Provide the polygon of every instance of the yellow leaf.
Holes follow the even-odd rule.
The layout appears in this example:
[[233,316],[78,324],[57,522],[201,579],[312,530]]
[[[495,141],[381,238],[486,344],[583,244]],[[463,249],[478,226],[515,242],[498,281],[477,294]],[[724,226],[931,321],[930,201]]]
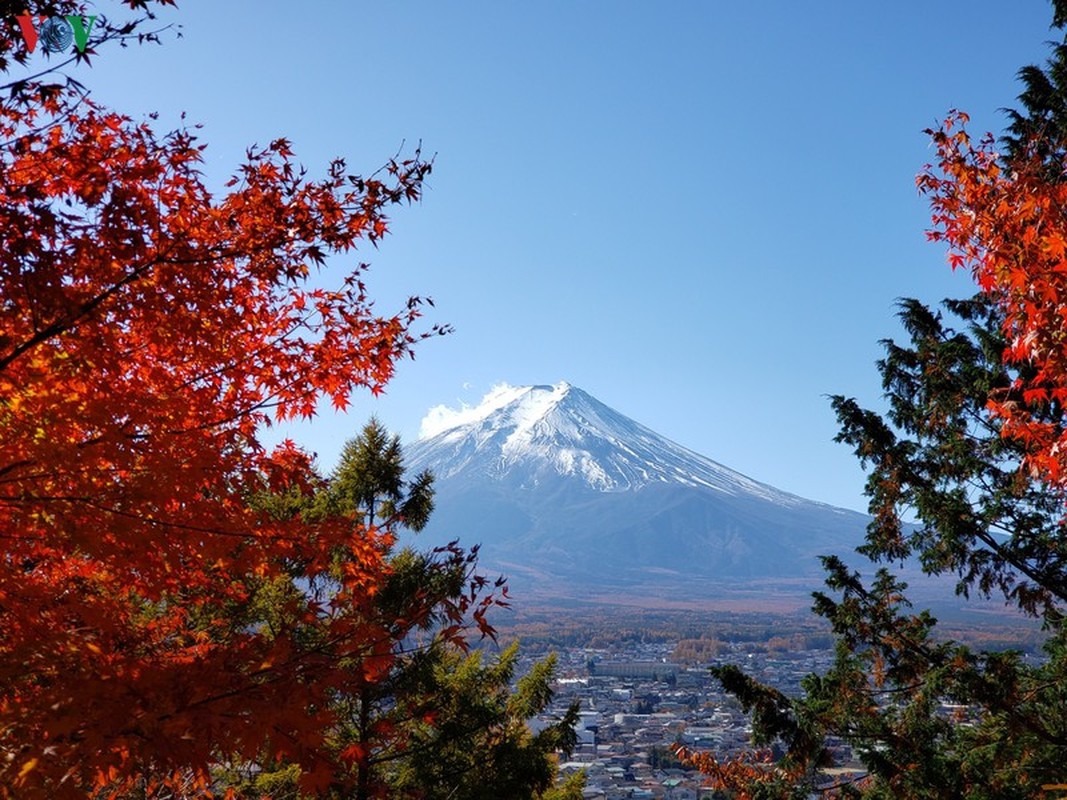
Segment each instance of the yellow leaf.
[[37,758],[31,758],[23,765],[19,773],[18,778],[21,779],[23,778],[35,769],[39,761]]

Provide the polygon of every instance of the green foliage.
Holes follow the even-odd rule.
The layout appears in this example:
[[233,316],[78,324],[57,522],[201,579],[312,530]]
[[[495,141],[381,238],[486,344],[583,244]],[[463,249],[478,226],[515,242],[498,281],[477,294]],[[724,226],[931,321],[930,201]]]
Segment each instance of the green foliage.
[[[874,560],[894,561],[917,555],[928,574],[957,574],[960,594],[998,592],[1029,614],[1054,613],[1056,604],[1067,600],[1067,554],[1060,533],[1063,496],[1019,471],[1025,453],[1019,441],[1001,437],[1000,422],[985,411],[990,396],[1010,397],[1015,374],[1003,366],[1001,356],[1006,344],[1000,332],[1000,316],[988,299],[980,296],[967,301],[945,301],[945,307],[966,323],[963,331],[946,326],[942,315],[913,300],[902,300],[900,318],[912,341],[908,348],[885,340],[886,357],[878,363],[889,409],[885,419],[837,395],[832,402],[842,429],[836,440],[847,443],[870,470],[866,488],[873,520],[863,552]],[[1049,404],[1042,419],[1062,425],[1063,409]],[[920,520],[917,529],[903,524],[906,513]]]
[[826,741],[833,736],[847,743],[868,772],[865,780],[840,789],[843,796],[870,798],[967,798],[971,800],[1040,796],[1041,785],[1064,782],[1067,753],[1065,631],[1061,615],[1067,569],[1058,532],[1063,500],[1018,471],[1022,453],[983,412],[986,396],[1011,386],[1011,377],[1000,364],[998,319],[988,304],[977,299],[945,304],[969,325],[963,332],[947,327],[941,316],[915,301],[902,302],[901,317],[912,341],[908,347],[885,341],[887,356],[879,364],[890,409],[884,418],[841,397],[833,400],[842,427],[840,436],[871,469],[867,487],[873,519],[862,551],[874,560],[892,562],[916,555],[928,574],[955,574],[959,593],[1001,594],[1023,612],[1044,617],[1049,634],[1044,663],[1031,665],[1017,652],[978,652],[936,636],[936,619],[928,612],[912,613],[904,584],[882,567],[868,583],[836,557],[824,558],[829,592],[816,592],[814,610],[831,624],[836,643],[834,664],[827,674],[805,678],[803,697],[791,698],[744,675],[737,667],[718,668],[714,673],[752,716],[755,744],[782,743],[785,751],[774,781],[759,781],[758,796],[789,797],[796,788],[820,785],[819,771],[833,762]]
[[[345,685],[332,693],[331,708],[336,721],[325,743],[332,754],[330,787],[320,796],[332,800],[388,798],[538,798],[553,786],[556,751],[570,752],[576,741],[577,706],[540,733],[532,734],[526,723],[551,703],[555,657],[536,663],[511,691],[518,655],[516,644],[485,664],[481,653],[466,654],[469,627],[491,634],[483,614],[493,603],[484,599],[474,607],[472,622],[467,613],[487,584],[475,571],[477,554],[451,545],[424,553],[409,547],[394,549],[395,534],[402,529],[422,530],[433,507],[432,477],[427,471],[406,482],[400,443],[373,419],[343,449],[339,465],[326,481],[310,475],[307,487],[254,496],[252,503],[278,517],[297,514],[326,525],[345,519],[359,531],[374,527],[388,535],[381,541],[391,570],[371,604],[354,604],[337,591],[339,583],[306,582],[301,563],[292,563],[289,578],[262,583],[244,607],[232,609],[231,624],[282,630],[301,629],[310,649],[328,653],[331,643],[323,638],[315,620],[298,617],[296,599],[310,591],[329,614],[342,615],[358,630],[375,630],[384,648],[343,662],[349,676]],[[232,765],[219,771],[216,784],[248,799],[303,800],[300,770],[265,757],[261,763]],[[332,574],[339,580],[358,553],[341,547],[332,553]]]
[[577,704],[571,705],[564,717],[533,735],[526,721],[546,709],[552,697],[550,685],[555,669],[554,655],[534,665],[530,672],[520,678],[514,692],[510,691],[518,655],[518,644],[513,644],[487,665],[478,651],[464,658],[454,652],[443,655],[432,670],[430,693],[443,701],[415,731],[404,758],[391,783],[400,796],[464,800],[493,800],[500,797],[532,800],[551,790],[555,775],[554,752],[570,753],[576,743]]
[[790,756],[813,765],[811,747],[827,733],[849,742],[871,775],[862,797],[999,798],[1036,796],[1042,784],[1062,780],[1065,729],[1060,720],[1064,697],[1053,676],[1063,671],[1062,628],[1057,627],[1046,648],[1050,659],[1040,667],[1026,664],[1017,652],[973,652],[962,645],[934,639],[936,620],[927,612],[912,614],[903,593],[905,586],[883,569],[868,587],[837,559],[827,559],[828,584],[842,595],[838,601],[818,594],[817,611],[830,620],[838,640],[835,663],[828,674],[805,680],[805,697],[794,706],[790,724],[809,732],[804,748],[790,748]]
[[[983,294],[967,300],[945,301],[941,312],[910,299],[900,302],[900,315],[909,343],[883,342],[887,354],[878,364],[888,408],[884,415],[862,408],[855,400],[837,396],[831,400],[841,428],[837,440],[850,445],[869,472],[866,488],[872,520],[861,552],[883,565],[916,558],[926,573],[954,577],[959,595],[1000,596],[1024,615],[1042,618],[1047,636],[1043,659],[1034,664],[1017,651],[983,652],[938,636],[937,621],[928,611],[913,612],[903,583],[884,566],[867,582],[836,557],[824,558],[829,592],[816,592],[814,611],[832,624],[836,659],[827,674],[806,677],[803,696],[792,699],[728,666],[715,673],[752,716],[756,743],[780,743],[786,751],[774,770],[749,775],[749,796],[785,798],[826,785],[819,770],[832,762],[831,737],[845,742],[866,770],[866,778],[836,788],[837,796],[878,800],[951,798],[993,800],[1048,796],[1042,786],[1067,783],[1067,694],[1067,540],[1063,535],[1064,497],[1023,468],[1026,452],[1019,440],[1001,437],[1001,422],[987,412],[987,402],[1022,403],[1015,380],[1034,381],[1027,365],[1005,366],[1001,313],[993,298]],[[1056,45],[1046,67],[1021,70],[1023,111],[1009,111],[1007,162],[1026,151],[1043,156],[1050,180],[1062,181],[1067,150],[1067,44]],[[1066,423],[1062,405],[1031,406],[1038,420],[1061,431]],[[1054,24],[1060,28],[1067,22],[1067,3],[1056,0]]]
[[542,800],[583,800],[583,791],[585,784],[585,779],[584,772],[577,772],[568,777],[564,782],[557,787],[550,789],[542,795]]
[[[1067,151],[1067,41],[1054,45],[1044,67],[1028,65],[1019,70],[1018,77],[1024,88],[1018,99],[1024,109],[1005,109],[1009,122],[1006,133],[1001,140],[1005,146],[1009,161],[1023,154],[1028,147],[1035,147],[1050,167],[1049,176],[1055,178],[1062,175],[1063,157]],[[1053,28],[1062,29],[1067,26],[1067,1],[1053,0]]]
[[363,518],[368,526],[379,525],[390,527],[398,523],[414,531],[422,531],[433,509],[432,475],[428,472],[421,473],[408,483],[403,480],[403,464],[399,438],[388,433],[378,420],[372,419],[364,428],[360,436],[347,442],[342,451],[339,464],[332,476],[328,487],[316,497],[315,511],[324,515],[339,515]]

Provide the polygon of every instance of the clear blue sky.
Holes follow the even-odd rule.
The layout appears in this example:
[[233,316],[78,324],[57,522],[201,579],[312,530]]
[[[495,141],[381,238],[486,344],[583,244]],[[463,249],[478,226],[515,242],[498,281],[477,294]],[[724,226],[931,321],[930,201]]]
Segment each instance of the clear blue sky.
[[1018,68],[1045,59],[1051,11],[1045,0],[902,2],[632,2],[621,0],[246,2],[196,0],[163,17],[183,25],[183,37],[161,46],[106,50],[81,77],[97,99],[138,117],[155,110],[171,125],[180,110],[203,125],[208,180],[221,186],[248,145],[286,135],[314,175],[337,154],[370,173],[407,142],[437,155],[424,202],[396,212],[390,238],[358,256],[373,263],[367,281],[383,312],[398,309],[408,294],[432,295],[438,305],[430,320],[455,325],[454,335],[424,344],[379,400],[360,395],[346,417],[327,412],[287,431],[331,468],[342,443],[373,413],[406,438],[416,436],[424,412],[437,404],[475,403],[493,384],[570,382],[674,440],[760,480],[811,498],[862,510],[863,472],[846,448],[831,441],[836,429],[825,394],[844,393],[878,405],[878,339],[898,335],[893,300],[906,295],[931,300],[970,292],[969,276],[950,274],[940,247],[926,243],[927,209],[913,178],[932,154],[922,131],[955,107],[971,112],[974,131],[1001,130],[999,108],[1014,103]]

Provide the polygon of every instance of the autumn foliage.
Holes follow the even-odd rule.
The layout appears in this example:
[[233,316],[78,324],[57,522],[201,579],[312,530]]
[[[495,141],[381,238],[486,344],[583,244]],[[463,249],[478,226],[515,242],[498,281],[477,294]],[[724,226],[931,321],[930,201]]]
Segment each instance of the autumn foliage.
[[[346,518],[310,521],[268,513],[248,500],[254,493],[299,488],[310,479],[309,457],[290,443],[268,452],[258,438],[270,421],[310,416],[324,398],[343,408],[355,388],[378,392],[417,340],[440,330],[414,331],[422,303],[415,297],[396,314],[375,311],[351,255],[359,242],[376,243],[387,231],[387,206],[417,200],[431,165],[418,157],[390,162],[371,178],[358,177],[336,160],[317,181],[305,176],[284,139],[250,151],[221,196],[208,191],[200,171],[204,146],[189,129],[166,133],[91,103],[69,88],[30,83],[0,102],[0,689],[0,798],[118,796],[135,785],[148,796],[165,783],[204,789],[208,765],[221,754],[250,759],[266,753],[301,765],[306,789],[331,773],[321,741],[330,723],[327,696],[345,676],[340,660],[361,659],[369,682],[388,671],[392,645],[389,632],[368,623],[372,614],[334,613],[370,603],[383,580],[390,533]],[[312,646],[291,633],[233,624],[258,588],[297,564],[310,581],[326,573],[341,551],[347,566],[329,603],[289,597],[289,612],[325,632]],[[346,262],[346,275],[327,289],[313,275]]]
[[[1062,791],[1067,740],[1063,719],[1067,678],[1067,545],[1067,227],[1067,37],[1043,68],[1028,66],[1019,73],[1025,89],[1000,147],[990,134],[976,141],[967,131],[968,116],[955,111],[930,134],[938,156],[916,180],[931,202],[933,225],[928,238],[947,245],[951,267],[971,271],[979,291],[971,298],[945,301],[938,310],[910,298],[900,302],[900,317],[908,342],[882,341],[886,356],[878,362],[887,411],[876,413],[841,395],[831,400],[841,426],[837,440],[849,444],[869,472],[866,490],[872,517],[861,553],[882,564],[918,563],[927,574],[953,581],[959,596],[1001,597],[1021,613],[1043,620],[1043,653],[1036,659],[1011,650],[976,650],[947,638],[930,611],[913,612],[904,583],[883,566],[867,579],[835,557],[824,558],[830,593],[815,593],[815,612],[830,622],[836,643],[834,664],[823,674],[806,676],[801,697],[790,698],[731,667],[717,669],[716,675],[752,716],[754,744],[776,743],[784,754],[774,765],[759,764],[754,756],[718,760],[704,753],[690,761],[739,798],[787,800],[811,796],[978,799],[1058,796]],[[856,779],[833,783],[824,769],[839,758],[833,747],[844,743]],[[1056,28],[1067,24],[1067,2],[1054,0]]]
[[706,784],[709,788],[731,792],[738,800],[752,800],[753,787],[762,787],[776,782],[793,780],[794,776],[773,765],[772,753],[768,750],[750,750],[733,757],[719,759],[710,751],[694,751],[684,746],[677,746],[674,752],[687,768],[699,770],[706,778]]
[[[734,791],[739,798],[790,800],[811,795],[872,798],[1009,798],[1039,796],[1042,788],[1060,783],[1067,743],[1062,723],[1067,654],[1063,609],[1067,598],[1067,553],[1063,538],[1067,474],[1067,192],[1063,163],[1049,157],[1063,142],[1024,139],[1009,159],[998,153],[991,135],[975,143],[966,131],[966,115],[954,112],[939,129],[930,131],[939,159],[917,179],[920,190],[930,195],[934,226],[929,238],[948,244],[952,267],[971,269],[980,290],[974,298],[944,302],[944,314],[912,299],[900,301],[900,317],[909,342],[883,341],[887,355],[878,363],[888,411],[880,415],[841,395],[832,399],[842,429],[837,440],[849,444],[867,468],[871,519],[862,553],[881,563],[919,562],[925,572],[952,580],[961,596],[1002,597],[1021,612],[1045,620],[1044,657],[1031,663],[1017,652],[979,651],[945,639],[930,611],[913,612],[903,583],[884,566],[867,579],[836,557],[824,557],[829,593],[816,593],[814,611],[832,624],[836,657],[829,671],[803,679],[803,697],[788,697],[728,666],[715,669],[716,676],[752,717],[754,745],[778,744],[783,756],[771,765],[750,754],[718,760],[706,753],[689,756],[716,786]],[[836,762],[829,742],[846,742],[857,773],[835,782],[823,770]]]
[[1003,420],[1003,433],[1026,444],[1031,475],[1061,488],[1067,485],[1067,429],[1045,412],[1063,407],[1067,397],[1067,183],[1051,178],[1038,141],[1012,159],[1010,169],[1003,164],[990,135],[975,144],[966,130],[967,115],[955,112],[938,131],[930,131],[939,153],[938,167],[926,170],[918,179],[919,189],[931,196],[934,226],[929,238],[949,244],[952,268],[969,268],[981,289],[995,300],[1004,311],[1004,332],[1009,343],[1004,353],[1005,363],[1033,367],[1029,374],[990,398],[988,409]]

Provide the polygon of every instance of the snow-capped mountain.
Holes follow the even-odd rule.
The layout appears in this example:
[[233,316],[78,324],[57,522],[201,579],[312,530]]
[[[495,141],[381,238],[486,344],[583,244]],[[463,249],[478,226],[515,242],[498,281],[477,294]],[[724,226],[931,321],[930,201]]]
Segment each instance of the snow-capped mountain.
[[462,422],[410,447],[411,460],[432,467],[439,480],[465,472],[500,481],[519,479],[522,487],[531,489],[547,478],[564,477],[579,480],[592,489],[607,492],[632,491],[654,482],[706,487],[729,495],[752,494],[786,505],[806,501],[755,481],[671,441],[606,406],[577,387],[564,383],[498,389]]
[[818,576],[817,554],[850,552],[863,537],[866,516],[801,498],[757,481],[671,441],[605,405],[577,387],[560,382],[554,386],[496,387],[477,408],[434,409],[423,422],[424,437],[405,448],[408,473],[428,468],[436,475],[437,505],[424,542],[436,544],[457,537],[466,545],[481,542],[483,566],[510,575],[513,585],[633,589],[706,593],[725,581]]

